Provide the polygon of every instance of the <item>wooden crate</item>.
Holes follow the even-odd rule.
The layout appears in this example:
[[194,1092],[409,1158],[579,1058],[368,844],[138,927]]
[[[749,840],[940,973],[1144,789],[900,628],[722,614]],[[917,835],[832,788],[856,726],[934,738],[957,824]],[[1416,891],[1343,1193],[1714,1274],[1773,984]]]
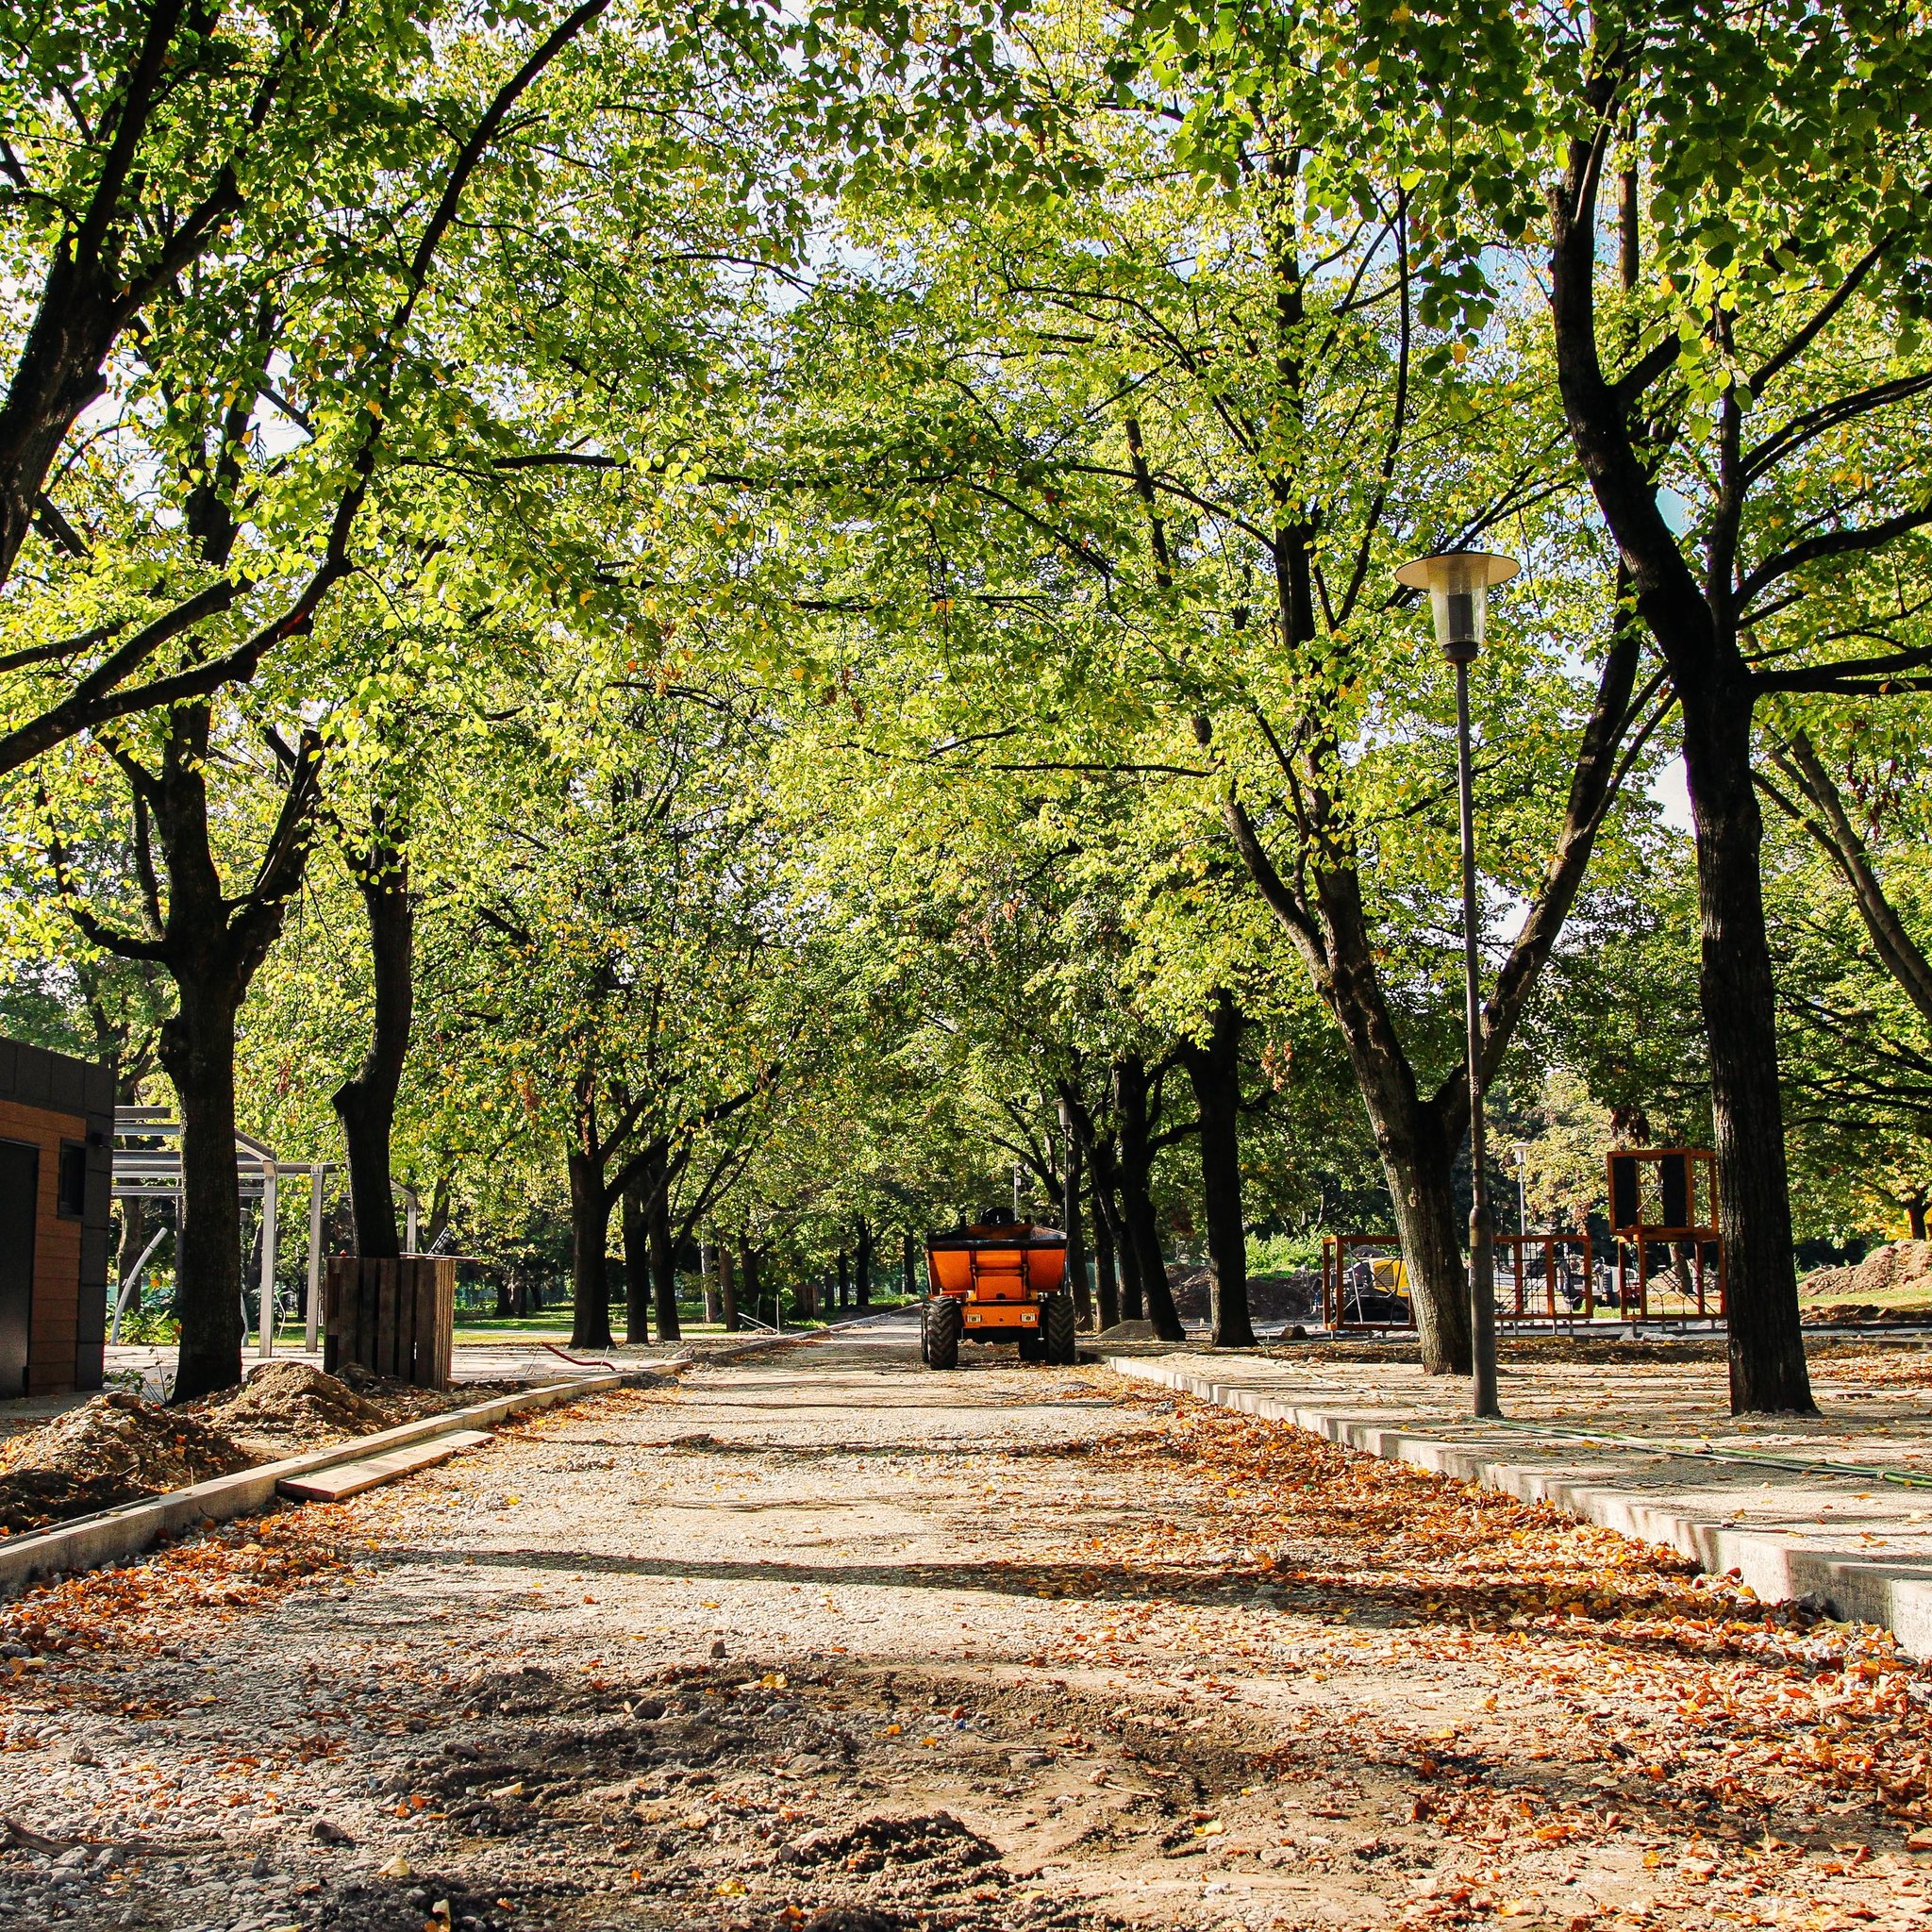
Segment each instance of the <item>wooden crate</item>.
[[444,1389],[449,1383],[454,1323],[455,1260],[445,1257],[411,1256],[391,1260],[343,1255],[327,1259],[324,1299],[324,1369],[332,1374],[352,1361],[377,1374],[429,1388]]

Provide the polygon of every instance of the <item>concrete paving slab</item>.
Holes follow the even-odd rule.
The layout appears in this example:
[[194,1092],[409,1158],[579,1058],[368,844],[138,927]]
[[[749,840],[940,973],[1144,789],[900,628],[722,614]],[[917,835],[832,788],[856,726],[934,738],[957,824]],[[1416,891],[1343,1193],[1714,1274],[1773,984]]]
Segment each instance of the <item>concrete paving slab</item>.
[[1708,1351],[1675,1361],[1520,1361],[1503,1378],[1504,1423],[1480,1423],[1461,1412],[1466,1384],[1424,1375],[1414,1361],[1323,1359],[1301,1362],[1204,1352],[1108,1357],[1116,1372],[1314,1432],[1347,1446],[1557,1507],[1582,1519],[1686,1553],[1713,1573],[1734,1572],[1766,1601],[1821,1595],[1838,1615],[1886,1625],[1913,1655],[1932,1657],[1932,1360],[1874,1350],[1815,1364],[1818,1416],[1731,1418],[1724,1408],[1723,1358]]

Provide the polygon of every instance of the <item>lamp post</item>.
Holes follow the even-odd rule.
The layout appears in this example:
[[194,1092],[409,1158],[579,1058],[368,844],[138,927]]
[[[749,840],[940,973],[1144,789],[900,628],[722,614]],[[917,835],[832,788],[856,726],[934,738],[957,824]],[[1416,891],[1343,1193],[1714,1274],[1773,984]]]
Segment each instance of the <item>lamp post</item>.
[[1485,635],[1488,590],[1517,575],[1515,559],[1489,553],[1459,550],[1407,562],[1394,573],[1399,583],[1428,591],[1437,642],[1456,672],[1465,974],[1466,1037],[1473,1199],[1470,1219],[1469,1307],[1472,1353],[1472,1407],[1476,1417],[1498,1417],[1491,1211],[1488,1196],[1480,1048],[1481,1029],[1480,967],[1474,858],[1468,685],[1469,666],[1480,650]]
[[1513,1149],[1512,1159],[1515,1167],[1519,1197],[1519,1237],[1526,1236],[1527,1230],[1526,1210],[1526,1169],[1527,1148],[1520,1143]]

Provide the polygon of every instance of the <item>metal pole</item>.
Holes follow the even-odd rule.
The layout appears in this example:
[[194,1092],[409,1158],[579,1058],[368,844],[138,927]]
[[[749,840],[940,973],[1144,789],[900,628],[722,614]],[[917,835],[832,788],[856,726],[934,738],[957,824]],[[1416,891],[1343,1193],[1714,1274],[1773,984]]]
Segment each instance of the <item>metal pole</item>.
[[275,1288],[277,1173],[273,1164],[264,1163],[263,1174],[261,1241],[261,1267],[259,1288],[259,1332],[258,1356],[264,1360],[272,1358],[274,1352],[275,1320]]
[[406,1208],[406,1234],[405,1254],[414,1256],[417,1251],[420,1206],[417,1191],[413,1186],[408,1186],[403,1189]]
[[305,1345],[308,1352],[314,1353],[318,1346],[323,1225],[325,1167],[311,1166],[309,1170],[310,1190],[309,1211],[309,1235],[306,1307]]
[[1474,830],[1468,658],[1456,661],[1458,771],[1465,968],[1466,1043],[1469,1086],[1472,1187],[1469,1276],[1473,1413],[1478,1417],[1499,1417],[1491,1247],[1492,1224],[1486,1176],[1486,1141],[1480,1054],[1481,1034],[1480,963]]

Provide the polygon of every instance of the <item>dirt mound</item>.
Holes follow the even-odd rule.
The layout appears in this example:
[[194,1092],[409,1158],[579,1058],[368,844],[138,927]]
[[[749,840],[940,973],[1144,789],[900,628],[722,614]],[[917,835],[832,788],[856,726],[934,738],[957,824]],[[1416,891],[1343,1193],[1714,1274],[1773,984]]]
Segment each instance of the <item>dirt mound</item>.
[[32,1530],[249,1467],[258,1459],[226,1435],[191,1413],[161,1408],[128,1391],[115,1391],[96,1396],[42,1428],[21,1435],[4,1446],[5,1474],[0,1475],[0,1524],[9,1534]]
[[340,1371],[341,1381],[381,1412],[388,1425],[396,1425],[524,1390],[528,1384],[523,1381],[462,1382],[441,1391],[420,1387],[399,1379],[376,1375],[358,1362],[344,1363]]
[[1902,1241],[1884,1245],[1855,1265],[1815,1271],[1800,1283],[1800,1295],[1806,1298],[1860,1303],[1918,1288],[1932,1295],[1932,1241]]
[[1834,1302],[1804,1308],[1803,1317],[1806,1325],[1895,1324],[1918,1325],[1932,1323],[1932,1305],[1921,1304],[1888,1307],[1866,1303]]
[[891,1865],[939,1862],[957,1867],[970,1867],[1000,1859],[999,1850],[946,1810],[927,1814],[908,1817],[874,1816],[843,1827],[830,1827],[809,1832],[784,1848],[780,1856],[785,1863],[818,1865],[840,1864],[851,1872],[877,1872]]
[[241,1387],[211,1395],[190,1407],[237,1441],[270,1455],[286,1455],[375,1432],[391,1424],[389,1414],[343,1382],[302,1362],[274,1361],[256,1371]]
[[[1320,1318],[1322,1303],[1321,1271],[1307,1269],[1281,1273],[1250,1274],[1247,1285],[1250,1315],[1253,1322],[1269,1324]],[[1170,1285],[1177,1311],[1184,1321],[1208,1321],[1210,1313],[1211,1274],[1205,1266],[1191,1270],[1170,1269]]]

